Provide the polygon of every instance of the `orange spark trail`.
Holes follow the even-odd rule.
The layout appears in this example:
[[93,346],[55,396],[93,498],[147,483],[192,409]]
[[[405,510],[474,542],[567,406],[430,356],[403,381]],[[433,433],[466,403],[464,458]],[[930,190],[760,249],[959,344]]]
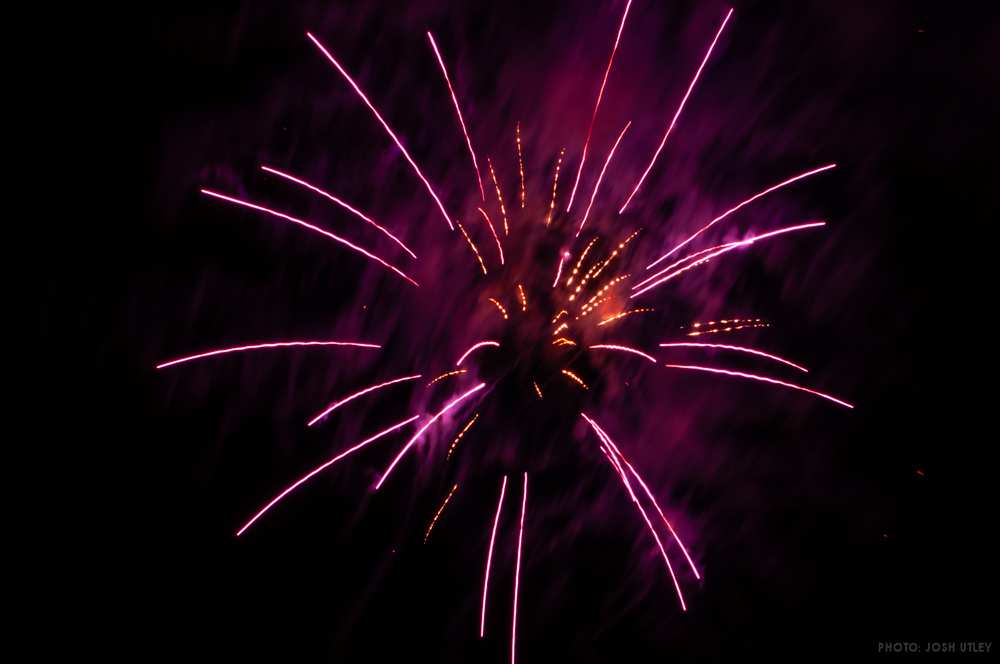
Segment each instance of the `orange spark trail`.
[[624,127],[609,152],[597,179],[584,215],[575,236],[578,237],[582,231],[594,202],[599,187],[609,164],[620,142],[631,124],[630,120]]
[[533,381],[532,383],[537,394],[540,400],[544,399],[543,398],[543,395],[537,383],[538,382]]
[[348,82],[362,100],[366,104],[400,150],[439,208],[450,229],[455,230],[452,222],[445,208],[429,182],[397,136],[378,112],[365,94],[327,49],[312,34],[307,32],[307,36],[322,52]]
[[366,394],[397,383],[419,379],[421,375],[415,375],[402,377],[381,383],[373,385],[345,397],[333,403],[308,422],[307,426],[312,426],[325,417],[334,410],[347,403]]
[[559,155],[555,168],[551,199],[548,214],[547,212],[545,224],[547,226],[551,223],[555,208],[559,175],[561,165],[565,152],[565,148],[562,148]]
[[733,9],[730,9],[717,32],[676,111],[662,139],[646,169],[636,184],[633,190],[619,210],[619,214],[623,213],[643,183],[663,148],[681,113],[718,40],[733,13]]
[[450,93],[457,116],[468,147],[482,199],[485,203],[485,193],[481,177],[475,152],[472,145],[460,108],[460,106],[448,75],[447,70],[432,34],[429,30],[427,34]]
[[687,334],[687,336],[699,336],[705,334],[726,333],[748,328],[763,328],[770,327],[770,323],[748,323],[729,327],[694,331]]
[[652,312],[653,308],[641,308],[639,309],[629,310],[621,312],[599,322],[596,326],[602,326],[633,314]]
[[579,376],[572,372],[566,369],[562,369],[561,373],[565,375],[581,386],[584,390],[588,390],[589,388]]
[[498,500],[497,508],[493,524],[488,552],[484,582],[481,615],[480,637],[484,637],[485,627],[485,623],[486,603],[490,572],[492,558],[497,528],[502,508],[507,480],[506,474],[502,481],[500,496]]
[[457,370],[449,371],[442,374],[436,377],[428,383],[426,387],[429,387],[440,381],[445,378],[456,375],[464,374],[469,370],[465,369],[459,369]]
[[483,274],[487,276],[487,269],[478,249],[460,222],[456,222],[461,233],[477,259],[481,267]]
[[517,287],[522,308],[522,311],[526,311],[527,307],[527,301],[525,293],[522,285],[518,282]]
[[671,368],[701,371],[754,380],[765,382],[805,392],[828,400],[850,409],[855,407],[851,404],[841,400],[830,395],[801,386],[764,376],[729,370],[702,366],[666,364],[666,367]]
[[504,320],[508,320],[508,315],[505,308],[503,306],[499,301],[491,297],[487,299],[495,305],[499,310],[503,316]]
[[201,188],[200,193],[245,207],[260,211],[291,222],[321,234],[337,242],[346,246],[391,270],[415,286],[420,286],[417,282],[397,268],[375,255],[343,238],[307,222],[283,213],[249,202]]
[[509,229],[506,211],[501,190],[491,159],[487,157],[488,166],[492,180],[494,184],[498,201],[498,206],[502,216],[505,232],[505,236],[509,234]]
[[567,280],[566,285],[567,287],[571,285],[583,262],[590,250],[597,241],[598,238],[594,237],[587,245],[581,255]]
[[519,166],[520,182],[520,208],[524,210],[526,197],[525,184],[525,174],[523,161],[521,140],[520,131],[520,124],[518,120],[516,124],[516,143]]
[[498,249],[500,264],[504,266],[504,257],[502,245],[489,216],[482,207],[477,207],[478,210],[485,220],[495,240]]
[[453,486],[446,497],[434,516],[426,531],[423,543],[426,544],[432,531],[440,516],[458,487],[457,483],[453,485]]
[[446,460],[450,458],[460,440],[476,421],[480,415],[477,412],[453,440],[449,447],[448,451],[446,455]]
[[632,0],[628,0],[620,24],[599,91],[588,129],[578,170],[566,211],[569,212],[572,205],[586,159],[593,129],[600,104],[624,27],[627,16]]

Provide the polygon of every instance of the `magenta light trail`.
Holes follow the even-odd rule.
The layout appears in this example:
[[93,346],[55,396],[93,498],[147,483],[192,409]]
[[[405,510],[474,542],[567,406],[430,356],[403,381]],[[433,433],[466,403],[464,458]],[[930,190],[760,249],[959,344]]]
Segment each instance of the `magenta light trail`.
[[633,190],[619,210],[619,214],[623,213],[645,180],[666,143],[670,134],[676,123],[715,46],[725,27],[733,13],[734,9],[730,8],[706,53],[672,119],[660,143],[646,169],[636,184]]
[[504,256],[501,242],[488,214],[482,207],[477,207],[478,210],[485,220],[494,238],[498,248],[500,264],[504,266]]
[[488,340],[478,342],[465,351],[461,356],[456,363],[456,366],[460,366],[469,354],[481,347],[490,346],[499,347],[500,343],[496,341]]
[[792,367],[803,372],[808,373],[808,369],[804,367],[779,356],[773,355],[756,349],[734,345],[703,343],[685,342],[672,342],[670,343],[661,343],[659,347],[676,347],[707,348],[720,349],[746,353],[763,357]]
[[589,346],[590,349],[602,349],[622,351],[634,354],[642,357],[655,364],[657,359],[639,350],[627,346],[611,344],[599,344]]
[[336,204],[351,212],[356,216],[373,226],[396,243],[413,258],[417,259],[416,254],[404,243],[385,228],[373,220],[357,209],[342,200],[327,192],[305,181],[283,172],[265,165],[261,165],[261,169],[265,171],[294,182],[311,190],[327,198]]
[[620,24],[599,91],[588,129],[578,170],[566,211],[570,211],[580,179],[581,175],[587,156],[592,133],[598,111],[619,43],[624,27],[628,12],[631,5],[631,0],[628,0]]
[[618,136],[614,144],[608,154],[595,184],[587,207],[575,236],[578,237],[582,231],[594,202],[599,187],[610,162],[620,142],[632,123],[629,121]]
[[421,180],[439,208],[450,229],[454,231],[454,226],[445,208],[430,183],[421,171],[419,167],[409,154],[400,140],[379,113],[362,90],[325,47],[312,34],[307,32],[307,36],[322,52],[348,82],[362,100],[366,104],[400,150],[413,169],[417,176]]
[[804,224],[783,228],[739,241],[721,245],[719,249],[690,264],[678,269],[637,291],[630,295],[630,299],[638,296],[693,268],[704,264],[713,258],[738,248],[751,245],[757,241],[800,230],[825,226],[827,222],[813,222]]
[[311,346],[341,346],[379,349],[380,345],[376,344],[357,342],[333,341],[288,341],[286,342],[271,342],[238,346],[214,350],[175,359],[156,365],[155,369],[162,369],[174,365],[208,357],[251,350],[292,347]]
[[477,181],[481,194],[482,201],[485,202],[485,191],[482,182],[477,160],[460,108],[460,106],[448,75],[445,64],[434,39],[432,33],[428,30],[427,35],[440,67],[450,93],[457,116],[469,150]]
[[345,397],[331,404],[323,411],[308,422],[307,426],[312,426],[325,417],[334,410],[347,403],[366,394],[391,385],[398,383],[414,380],[421,378],[420,374],[416,375],[408,376],[398,378],[378,384],[373,385]]
[[261,509],[246,523],[237,531],[236,536],[240,536],[265,513],[286,496],[313,477],[338,461],[384,436],[401,428],[419,418],[419,415],[415,415],[409,419],[399,422],[350,448],[315,468],[285,489]]
[[655,280],[679,266],[686,263],[693,263],[699,257],[717,250],[736,246],[739,241],[733,241],[710,247],[687,255],[677,260],[666,267],[656,272],[640,282],[632,286],[632,290],[636,290],[649,283]]
[[769,377],[735,371],[709,367],[689,365],[684,365],[666,364],[665,367],[672,368],[702,371],[760,381],[769,383],[805,392],[828,400],[850,409],[855,408],[852,404],[827,394],[820,392],[795,384],[786,382]]
[[572,255],[568,252],[563,252],[560,258],[555,278],[552,285],[554,289],[557,285],[562,272],[563,266],[565,261]]
[[800,174],[770,187],[745,200],[708,223],[692,235],[645,268],[650,269],[685,246],[718,222],[723,220],[743,207],[775,191],[795,182],[836,167],[835,162]]
[[239,205],[260,211],[292,222],[319,233],[358,252],[388,268],[415,286],[420,286],[417,282],[397,268],[384,260],[347,240],[314,225],[286,214],[252,203],[218,193],[205,189],[200,189],[201,193]]
[[524,471],[523,478],[523,487],[522,502],[518,535],[518,545],[515,572],[514,595],[513,600],[512,623],[511,650],[511,663],[515,664],[516,658],[516,643],[517,613],[519,590],[519,581],[522,551],[522,545],[528,486],[528,474]]
[[487,593],[493,552],[496,534],[503,503],[507,481],[507,476],[504,474],[502,482],[500,495],[492,528],[486,565],[481,612],[480,638],[484,638],[485,628],[485,620]]
[[471,395],[485,387],[486,383],[480,383],[480,384],[466,392],[449,403],[422,426],[404,446],[384,472],[374,488],[378,490],[388,477],[394,468],[410,448],[434,422]]

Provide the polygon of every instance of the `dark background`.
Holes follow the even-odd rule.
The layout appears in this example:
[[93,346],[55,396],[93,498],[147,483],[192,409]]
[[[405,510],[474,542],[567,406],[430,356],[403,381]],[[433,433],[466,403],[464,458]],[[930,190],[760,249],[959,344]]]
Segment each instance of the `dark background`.
[[[73,547],[95,559],[96,588],[122,590],[123,622],[101,623],[91,638],[121,640],[138,659],[151,651],[195,660],[502,661],[509,656],[509,571],[495,573],[487,639],[474,639],[481,579],[482,515],[493,498],[467,504],[427,549],[417,546],[425,515],[440,495],[369,497],[367,475],[341,470],[336,483],[317,483],[295,507],[243,541],[232,537],[233,527],[284,479],[325,456],[312,449],[304,458],[286,424],[311,408],[293,403],[314,388],[328,389],[322,354],[286,369],[275,357],[250,374],[238,362],[180,380],[151,372],[150,365],[179,349],[208,347],[220,340],[320,334],[349,309],[352,289],[336,260],[316,261],[311,243],[285,239],[281,259],[230,210],[206,209],[194,192],[204,182],[237,182],[264,150],[296,153],[305,139],[336,146],[335,163],[386,145],[357,101],[343,91],[316,104],[296,74],[326,81],[302,35],[307,28],[333,37],[340,16],[361,15],[336,52],[364,82],[386,77],[403,93],[371,93],[423,150],[434,150],[418,130],[422,109],[399,110],[407,85],[391,77],[410,53],[422,52],[425,26],[453,51],[456,32],[478,48],[459,64],[497,69],[508,54],[560,33],[560,20],[595,38],[594,63],[602,63],[621,4],[594,4],[605,24],[584,18],[589,7],[546,2],[498,7],[461,3],[419,11],[408,5],[177,3],[152,8],[127,31],[142,47],[115,56],[125,104],[106,109],[117,130],[97,142],[122,140],[138,152],[123,162],[94,151],[89,166],[109,175],[105,188],[138,203],[83,238],[87,252],[67,251],[74,278],[52,278],[40,316],[44,340],[74,334],[88,350],[79,373],[80,424],[94,433],[113,480],[95,483],[112,515],[106,537],[81,537]],[[689,613],[680,616],[668,584],[627,560],[648,553],[614,528],[576,529],[573,540],[526,569],[518,648],[520,661],[603,661],[876,656],[878,641],[992,641],[995,634],[994,450],[991,340],[995,324],[988,185],[994,184],[997,18],[951,3],[739,3],[726,59],[752,65],[756,47],[764,48],[768,68],[782,62],[797,73],[778,84],[769,107],[788,106],[801,136],[811,122],[799,107],[819,104],[818,125],[840,118],[815,153],[854,166],[854,174],[814,184],[808,204],[832,218],[863,218],[865,232],[838,235],[818,253],[847,266],[825,276],[839,281],[835,302],[801,324],[838,359],[827,364],[859,408],[848,417],[817,408],[788,420],[743,414],[744,427],[720,431],[722,455],[778,440],[792,441],[748,459],[742,483],[697,469],[685,502],[711,524],[698,546],[707,581],[687,587]],[[337,127],[364,126],[365,138],[348,147],[295,115],[340,113]],[[719,12],[680,2],[664,14],[682,22],[706,14],[690,44],[699,44]],[[709,100],[742,74],[721,70],[700,83]],[[588,114],[599,64],[575,88]],[[483,81],[466,88],[471,105],[487,106],[492,84]],[[644,56],[671,62],[677,51],[648,45]],[[413,44],[399,47],[391,37],[410,20]],[[389,195],[411,176],[398,167],[384,186]],[[778,151],[814,155],[791,139]],[[454,133],[453,118],[442,115],[441,132]],[[293,96],[279,104],[266,99],[274,91]],[[769,164],[777,177],[795,167]],[[820,451],[796,451],[814,438]],[[194,313],[193,301],[218,314]],[[788,337],[783,348],[807,348]],[[629,21],[641,22],[639,0]],[[753,182],[774,181],[770,170]]]

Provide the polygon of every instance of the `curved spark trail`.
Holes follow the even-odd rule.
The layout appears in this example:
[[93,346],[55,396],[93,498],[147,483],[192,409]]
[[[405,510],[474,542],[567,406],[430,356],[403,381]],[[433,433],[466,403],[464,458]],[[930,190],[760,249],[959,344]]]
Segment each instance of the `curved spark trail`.
[[634,354],[642,357],[655,364],[657,359],[639,350],[627,346],[610,344],[599,344],[589,346],[590,349],[604,349],[622,351]]
[[559,175],[561,166],[565,153],[565,148],[561,148],[555,167],[552,192],[549,208],[545,220],[545,225],[547,226],[551,223],[555,208],[557,193]]
[[307,36],[320,50],[348,82],[383,127],[400,150],[437,205],[441,213],[451,230],[455,229],[447,212],[432,186],[408,152],[402,143],[365,94],[339,63],[317,38],[307,31]]
[[504,226],[505,236],[509,236],[509,228],[506,210],[501,189],[490,157],[487,157],[488,170],[489,170],[495,189],[497,197],[499,210],[500,210]]
[[631,120],[624,127],[609,152],[594,186],[589,202],[578,229],[575,237],[579,237],[588,218],[599,188],[609,164],[621,140],[631,125]]
[[521,560],[524,525],[528,486],[528,474],[524,471],[523,478],[523,489],[520,521],[518,533],[518,543],[516,563],[512,619],[511,654],[511,663],[515,664],[516,658],[516,641],[517,613],[519,590],[519,583]]
[[728,12],[707,51],[672,119],[662,139],[646,169],[636,184],[633,190],[619,210],[619,214],[623,213],[645,180],[656,161],[677,121],[715,46],[725,27],[733,13],[732,7]]
[[825,226],[827,222],[812,222],[804,224],[783,228],[739,241],[721,245],[719,249],[690,264],[676,270],[630,295],[630,299],[638,296],[693,268],[704,264],[713,258],[738,248],[751,245],[757,241],[795,231]]
[[624,27],[628,12],[630,8],[632,0],[628,0],[620,24],[599,91],[588,129],[578,170],[566,211],[569,212],[572,206],[575,195],[588,152],[589,144],[599,108]]
[[494,238],[498,248],[499,258],[501,266],[504,265],[504,257],[502,245],[489,216],[482,207],[478,207],[477,209],[481,214],[486,222]]
[[521,209],[524,209],[526,200],[525,177],[520,130],[520,123],[519,120],[516,124],[516,142],[520,180],[520,205]]
[[835,162],[800,174],[774,185],[743,201],[712,220],[682,242],[647,266],[647,271],[685,246],[711,227],[747,205],[769,194],[795,182],[836,167]]
[[460,106],[448,75],[447,70],[433,36],[429,30],[427,35],[440,67],[450,93],[459,123],[465,138],[475,172],[477,181],[481,194],[482,201],[485,202],[485,191],[482,182],[477,160],[460,108]]
[[508,476],[504,475],[501,486],[501,490],[493,523],[488,552],[483,589],[481,613],[480,638],[484,638],[485,628],[485,619],[487,595],[493,551],[498,524],[502,508]]
[[314,225],[286,214],[252,203],[205,189],[200,189],[201,193],[242,206],[257,210],[302,226],[332,239],[375,261],[391,270],[415,286],[420,286],[417,282],[397,268],[384,260],[347,240]]
[[430,387],[441,380],[451,376],[463,374],[467,372],[467,369],[460,369],[446,372],[436,377],[429,382],[426,387]]
[[398,378],[388,381],[370,386],[341,399],[333,403],[307,423],[307,426],[312,426],[332,412],[332,411],[349,402],[366,394],[391,385],[403,382],[419,379],[422,375],[418,374]]
[[713,246],[687,255],[675,261],[665,268],[658,271],[641,281],[632,286],[632,290],[636,290],[647,284],[652,282],[681,265],[688,263],[693,263],[700,256],[714,252],[721,249],[737,246],[737,241],[733,241]]
[[433,529],[447,505],[457,489],[459,484],[455,483],[434,516],[426,531],[423,543],[426,544]]
[[408,419],[397,423],[339,454],[326,462],[315,468],[285,489],[261,509],[237,531],[236,536],[240,536],[265,513],[286,496],[313,477],[338,461],[384,436],[397,430],[418,419],[420,415],[415,415]]
[[404,446],[386,469],[375,486],[375,490],[378,490],[405,454],[412,446],[434,422],[460,403],[467,398],[485,387],[486,383],[480,383],[480,384],[466,392],[449,403],[422,426],[417,432]]
[[209,357],[237,352],[262,349],[293,347],[324,346],[341,346],[378,349],[382,347],[377,344],[358,342],[332,341],[288,341],[284,342],[270,342],[246,345],[213,350],[175,359],[156,365],[155,369],[161,369],[178,364]]
[[489,296],[488,300],[494,304],[503,316],[504,320],[508,320],[508,315],[506,310],[500,302],[494,298],[490,297]]
[[460,222],[456,222],[460,231],[468,245],[473,252],[480,266],[484,276],[488,274],[487,269],[481,255],[476,246]]
[[760,381],[769,383],[805,392],[828,400],[850,409],[854,409],[854,405],[827,394],[820,392],[795,384],[764,376],[729,370],[703,366],[687,365],[666,364],[665,367],[672,368],[701,371]]
[[499,347],[500,343],[496,341],[488,340],[478,342],[465,351],[461,356],[456,363],[456,366],[460,366],[462,363],[469,355],[480,347],[489,346]]
[[659,347],[679,347],[708,348],[728,350],[756,355],[781,363],[785,364],[803,372],[808,373],[808,369],[804,367],[779,356],[770,354],[756,349],[746,347],[731,345],[706,343],[684,342],[659,343]]
[[564,263],[570,256],[570,252],[563,252],[563,254],[561,255],[556,274],[552,286],[553,290],[557,286],[559,279],[561,275]]
[[268,172],[296,183],[313,191],[327,198],[336,204],[347,210],[364,221],[373,226],[396,243],[413,258],[417,259],[416,254],[404,243],[385,228],[373,220],[357,209],[333,195],[305,181],[291,175],[265,165],[260,165],[263,171]]

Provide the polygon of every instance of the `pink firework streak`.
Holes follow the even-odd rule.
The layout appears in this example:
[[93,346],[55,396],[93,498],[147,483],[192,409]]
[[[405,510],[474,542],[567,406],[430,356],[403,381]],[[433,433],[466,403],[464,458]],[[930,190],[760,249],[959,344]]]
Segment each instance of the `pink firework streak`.
[[659,347],[680,347],[721,349],[750,354],[762,357],[774,361],[785,364],[803,372],[808,373],[808,369],[782,357],[751,348],[739,346],[722,344],[701,343],[687,342],[672,342],[668,343],[661,343]]
[[501,242],[488,214],[482,207],[478,207],[477,209],[481,214],[486,222],[495,240],[498,249],[500,264],[504,266],[504,256]]
[[420,374],[398,378],[388,381],[370,386],[341,399],[333,403],[307,423],[307,426],[312,426],[332,412],[332,411],[349,402],[364,395],[391,385],[403,382],[415,380],[421,378]]
[[714,225],[749,204],[769,194],[795,182],[836,167],[836,163],[833,163],[802,173],[770,187],[743,201],[712,220],[682,242],[650,264],[645,269],[650,269],[688,244]]
[[417,258],[416,254],[404,243],[385,228],[354,207],[333,195],[305,181],[283,172],[265,165],[261,165],[261,169],[265,171],[294,182],[315,192],[327,198],[366,222],[377,229],[396,243],[413,258]]
[[454,231],[454,226],[447,212],[432,186],[408,152],[400,140],[379,113],[362,90],[325,47],[312,34],[307,32],[307,36],[320,50],[348,82],[362,100],[368,107],[400,150],[437,205],[450,229]]
[[669,368],[700,371],[754,380],[777,385],[797,390],[811,394],[833,402],[846,408],[853,409],[854,405],[830,395],[795,384],[764,376],[736,371],[711,367],[688,365],[666,364],[665,366]]
[[503,503],[507,481],[507,476],[504,474],[501,486],[501,490],[493,523],[488,551],[483,589],[481,613],[480,638],[484,637],[485,631],[485,620],[487,596],[492,558],[494,547],[496,534]]
[[628,0],[625,8],[608,63],[599,91],[588,129],[578,170],[566,211],[569,212],[572,206],[585,162],[587,157],[590,140],[600,104],[604,93],[605,88],[624,27],[627,16],[632,0]]
[[423,425],[412,438],[408,441],[386,469],[377,483],[374,489],[378,490],[405,454],[432,424],[449,411],[467,398],[485,387],[486,383],[480,383],[479,385],[471,389],[455,399],[448,404]]
[[511,652],[511,663],[515,664],[516,657],[517,612],[519,593],[519,582],[522,552],[522,545],[528,486],[528,475],[526,471],[523,475],[523,486],[522,501],[518,534],[518,541],[514,583],[514,589],[512,619]]
[[474,351],[482,347],[488,346],[499,347],[500,343],[496,341],[488,340],[478,342],[465,351],[457,361],[455,366],[460,366],[465,359]]
[[620,209],[619,214],[623,213],[643,183],[664,147],[681,113],[705,66],[708,61],[715,46],[725,27],[733,13],[733,9],[730,9],[717,32],[676,111],[662,139],[646,169],[636,184],[633,190]]
[[397,423],[339,454],[312,470],[280,493],[262,508],[246,523],[237,531],[236,535],[240,536],[264,514],[285,497],[310,479],[335,463],[375,441],[403,427],[419,418],[418,414]]
[[394,272],[415,286],[420,286],[417,282],[399,269],[384,260],[347,240],[307,222],[277,211],[252,203],[205,189],[200,189],[201,193],[229,202],[256,210],[287,220],[330,238],[375,261]]
[[427,31],[427,35],[440,67],[451,97],[472,161],[477,181],[481,194],[481,200],[485,203],[485,191],[482,183],[481,176],[475,152],[461,112],[460,106],[448,75],[445,64],[431,32]]
[[630,353],[644,358],[652,363],[656,364],[656,359],[640,350],[627,346],[612,344],[600,344],[588,346],[591,349],[600,349],[621,351]]
[[575,237],[579,237],[588,218],[602,180],[618,146],[631,124],[630,120],[624,127],[610,150],[601,170],[591,195],[589,202],[578,229]]
[[175,365],[209,357],[253,350],[293,347],[338,346],[377,349],[382,347],[377,344],[358,342],[332,341],[286,341],[284,342],[272,342],[238,346],[214,350],[175,359],[156,365],[156,369],[161,369]]

